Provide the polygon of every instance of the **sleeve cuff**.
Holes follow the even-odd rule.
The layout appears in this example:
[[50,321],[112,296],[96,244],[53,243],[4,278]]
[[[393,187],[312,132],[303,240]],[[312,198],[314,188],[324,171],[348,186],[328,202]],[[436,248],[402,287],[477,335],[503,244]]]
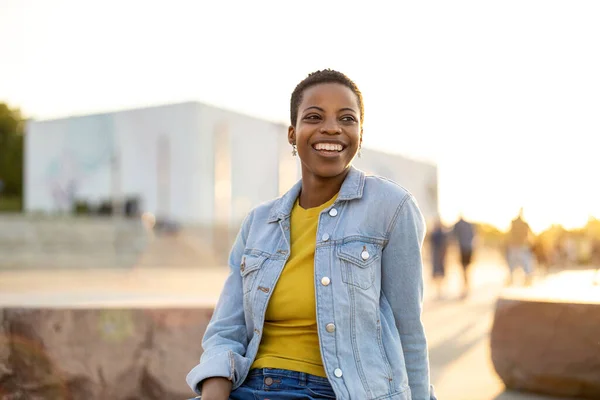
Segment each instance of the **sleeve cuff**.
[[223,377],[233,381],[234,379],[234,362],[233,355],[231,351],[219,353],[207,358],[203,356],[200,363],[193,368],[188,374],[186,378],[186,382],[194,392],[200,395],[201,393],[201,389],[198,385],[205,379],[213,377]]

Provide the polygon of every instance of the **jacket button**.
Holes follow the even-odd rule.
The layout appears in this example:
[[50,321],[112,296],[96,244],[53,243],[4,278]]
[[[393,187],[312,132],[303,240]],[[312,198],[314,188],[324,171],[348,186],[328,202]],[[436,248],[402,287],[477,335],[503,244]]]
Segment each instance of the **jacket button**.
[[329,214],[332,218],[333,217],[337,216],[338,212],[337,209],[333,208],[331,210],[330,208]]
[[326,331],[330,333],[333,333],[335,330],[335,325],[332,323],[330,323],[326,325]]
[[343,374],[341,369],[337,368],[334,371],[334,375],[339,378],[342,377]]
[[363,252],[362,250],[361,257],[364,261],[365,260],[369,259],[370,255],[368,252],[369,251],[364,250]]
[[321,279],[321,283],[323,286],[327,286],[329,285],[331,281],[330,282],[330,278],[325,276]]
[[324,233],[322,236],[322,241],[324,241],[324,242],[328,241],[330,237],[328,233]]

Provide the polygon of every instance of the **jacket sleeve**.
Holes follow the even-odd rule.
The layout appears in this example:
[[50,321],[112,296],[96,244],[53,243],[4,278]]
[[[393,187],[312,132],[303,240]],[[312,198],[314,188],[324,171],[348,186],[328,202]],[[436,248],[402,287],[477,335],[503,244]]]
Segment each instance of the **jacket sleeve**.
[[429,362],[427,343],[421,318],[423,297],[423,265],[421,252],[425,234],[425,224],[424,219],[412,195],[407,194],[397,209],[388,231],[388,242],[383,252],[382,265],[382,290],[384,295],[390,303],[401,341],[410,388],[413,400],[436,400],[430,383]]
[[223,377],[229,379],[235,384],[238,377],[237,372],[241,363],[248,362],[244,358],[248,342],[247,330],[244,312],[242,278],[240,272],[240,265],[251,223],[251,215],[248,215],[244,221],[235,241],[229,257],[229,273],[210,321],[205,332],[202,343],[203,353],[200,359],[200,363],[189,372],[186,378],[187,383],[197,394],[201,394],[201,382],[207,378],[216,377]]

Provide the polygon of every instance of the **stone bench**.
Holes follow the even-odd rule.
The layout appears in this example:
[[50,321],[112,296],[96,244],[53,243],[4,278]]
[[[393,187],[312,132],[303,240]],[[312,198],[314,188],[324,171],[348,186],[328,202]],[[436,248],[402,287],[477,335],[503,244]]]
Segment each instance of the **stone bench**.
[[594,270],[562,272],[531,288],[509,288],[504,290],[497,303],[491,335],[491,354],[493,365],[507,388],[557,396],[569,396],[593,399],[600,399],[600,286]]
[[224,267],[201,271],[160,269],[133,271],[38,271],[18,276],[14,273],[0,273],[0,399],[57,400],[142,400],[186,399],[194,396],[185,381],[186,375],[197,363],[202,352],[201,341],[228,269]]

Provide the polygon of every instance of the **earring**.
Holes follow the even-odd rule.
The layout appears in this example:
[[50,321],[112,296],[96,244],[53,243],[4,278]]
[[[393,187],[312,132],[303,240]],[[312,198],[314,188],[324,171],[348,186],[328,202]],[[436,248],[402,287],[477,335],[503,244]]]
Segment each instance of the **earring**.
[[359,159],[360,157],[361,159],[362,154],[361,151],[361,147],[359,147],[357,155]]
[[297,156],[297,148],[296,144],[292,144],[293,149],[292,152],[292,156]]

